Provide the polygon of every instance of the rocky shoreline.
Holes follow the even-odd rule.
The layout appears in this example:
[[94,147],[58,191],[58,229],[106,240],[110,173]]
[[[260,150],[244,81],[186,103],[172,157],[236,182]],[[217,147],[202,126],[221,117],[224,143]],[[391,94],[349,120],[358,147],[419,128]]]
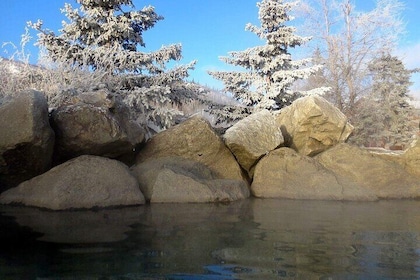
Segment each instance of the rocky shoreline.
[[226,202],[254,197],[269,198],[367,201],[382,199],[420,199],[420,141],[415,140],[410,148],[400,154],[364,149],[344,143],[354,129],[341,112],[322,97],[310,96],[299,99],[290,106],[278,112],[261,111],[238,122],[221,135],[202,117],[195,116],[146,140],[146,132],[135,123],[129,120],[128,110],[116,97],[104,90],[93,91],[72,97],[61,107],[49,112],[47,102],[42,93],[30,90],[0,100],[0,204],[17,204],[56,210],[135,205],[147,203],[193,203]]

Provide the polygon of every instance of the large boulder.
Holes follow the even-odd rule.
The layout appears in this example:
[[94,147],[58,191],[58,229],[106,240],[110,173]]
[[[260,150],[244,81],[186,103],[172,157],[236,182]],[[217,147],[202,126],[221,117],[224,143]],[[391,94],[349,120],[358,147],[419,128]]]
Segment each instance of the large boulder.
[[0,192],[17,185],[22,182],[40,174],[49,169],[51,165],[54,142],[54,133],[49,124],[48,115],[48,107],[46,99],[42,93],[32,90],[28,90],[11,97],[10,96],[0,100]]
[[405,167],[408,172],[420,178],[420,138],[414,141],[412,145],[408,148],[402,156],[404,160]]
[[221,138],[212,128],[208,121],[199,116],[195,116],[181,123],[155,135],[145,145],[140,151],[135,162],[140,163],[152,158],[158,158],[163,157],[176,156],[195,161],[203,164],[207,166],[221,178],[227,179],[244,180],[244,174],[239,165],[230,151],[226,146]]
[[16,187],[8,190],[0,195],[0,204],[19,204],[56,210],[118,206],[134,205],[145,204],[145,199],[139,188],[137,180],[132,175],[128,167],[119,161],[101,157],[85,155],[76,158],[53,168],[47,172],[23,183]]
[[276,121],[274,116],[267,110],[263,110],[247,117],[241,120],[227,130],[223,136],[226,144],[232,152],[243,169],[247,171],[249,176],[252,178],[253,169],[260,158],[281,145],[284,141],[280,128]]
[[415,139],[408,149],[404,151],[397,150],[397,151],[380,148],[368,148],[368,151],[374,155],[383,159],[395,162],[402,166],[407,172],[413,175],[418,177],[420,179],[420,139]]
[[56,134],[56,161],[60,163],[69,159],[82,155],[95,155],[112,158],[117,158],[132,153],[134,149],[144,141],[145,137],[144,130],[138,125],[130,120],[128,114],[128,110],[118,98],[109,93],[105,90],[96,91],[79,94],[62,106],[53,111],[52,116],[52,124]]
[[416,198],[420,197],[420,182],[419,178],[410,173],[400,164],[395,161],[386,159],[368,151],[348,144],[342,143],[318,155],[316,158],[323,166],[338,175],[358,184],[358,185],[375,193],[378,198],[386,199],[409,198]]
[[151,159],[136,165],[131,168],[134,175],[138,180],[140,188],[148,201],[152,203],[164,203],[168,202],[179,203],[191,203],[210,202],[233,201],[249,197],[249,190],[247,185],[243,180],[223,179],[213,172],[205,165],[192,160],[176,157],[162,157],[164,158]]
[[277,118],[278,125],[280,126],[285,140],[285,146],[292,148],[304,155],[313,156],[341,142],[345,142],[353,130],[353,127],[349,124],[345,115],[325,99],[319,96],[308,96],[296,100],[289,106],[284,108],[278,113]]
[[338,175],[327,169],[313,158],[299,154],[291,148],[281,148],[271,152],[266,156],[260,160],[256,167],[253,181],[251,187],[252,194],[257,197],[268,198],[307,199],[330,200],[373,200],[377,199],[373,192],[368,189],[364,189],[354,182]]

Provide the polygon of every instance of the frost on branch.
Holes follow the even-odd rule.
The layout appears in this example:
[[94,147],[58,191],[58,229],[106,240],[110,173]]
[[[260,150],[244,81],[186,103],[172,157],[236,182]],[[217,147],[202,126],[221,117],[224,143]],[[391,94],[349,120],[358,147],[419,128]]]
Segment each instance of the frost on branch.
[[[94,76],[102,78],[91,83],[107,84],[108,88],[122,97],[139,119],[146,123],[152,121],[162,127],[170,126],[173,115],[182,114],[174,105],[188,102],[198,97],[199,86],[187,85],[185,79],[188,75],[188,71],[194,68],[195,62],[167,70],[167,63],[180,60],[182,48],[180,44],[165,46],[155,52],[141,52],[140,48],[145,46],[142,34],[164,18],[156,14],[153,6],[148,6],[138,11],[134,10],[134,6],[131,0],[76,0],[80,7],[76,9],[67,3],[62,10],[68,20],[62,23],[62,28],[59,35],[43,27],[41,21],[28,24],[40,32],[38,44],[47,51],[48,57],[57,65],[64,65],[68,68],[83,70],[88,74],[94,72],[102,74]],[[128,6],[129,10],[124,10]]]
[[294,48],[308,42],[311,38],[294,35],[296,28],[284,24],[293,19],[289,14],[293,7],[297,5],[297,2],[285,2],[281,0],[263,0],[257,4],[259,11],[259,19],[262,26],[257,26],[250,24],[246,24],[246,30],[251,31],[267,43],[265,45],[249,48],[243,51],[230,52],[228,57],[221,57],[222,61],[232,65],[243,67],[245,71],[231,71],[227,72],[219,71],[213,71],[208,73],[224,83],[224,90],[231,93],[241,104],[240,106],[223,106],[213,105],[210,112],[219,116],[219,122],[240,120],[251,113],[263,109],[276,110],[288,105],[300,96],[307,94],[321,94],[329,89],[321,88],[305,92],[296,92],[291,87],[295,81],[307,78],[321,69],[321,65],[308,66],[310,59],[293,60],[288,48]]

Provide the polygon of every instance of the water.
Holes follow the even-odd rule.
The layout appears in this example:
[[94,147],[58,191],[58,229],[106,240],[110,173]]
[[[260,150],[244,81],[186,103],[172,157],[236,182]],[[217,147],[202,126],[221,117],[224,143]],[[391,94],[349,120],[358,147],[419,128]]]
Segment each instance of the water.
[[370,203],[250,199],[228,204],[162,204],[108,210],[55,212],[29,208],[0,206],[0,279],[212,279],[420,279],[420,201],[383,201]]

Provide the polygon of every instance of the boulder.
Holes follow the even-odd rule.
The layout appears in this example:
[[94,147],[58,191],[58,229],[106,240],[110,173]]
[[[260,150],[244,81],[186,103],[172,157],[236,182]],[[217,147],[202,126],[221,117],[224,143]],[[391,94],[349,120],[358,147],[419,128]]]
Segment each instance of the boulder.
[[389,150],[381,148],[368,148],[367,150],[374,155],[383,159],[395,162],[402,166],[406,171],[412,175],[417,176],[420,180],[420,139],[415,139],[408,149],[404,151],[394,150]]
[[40,174],[48,170],[51,166],[54,143],[54,133],[49,124],[48,115],[48,107],[46,99],[42,93],[32,90],[19,92],[16,96],[10,96],[0,100],[0,192],[17,185],[22,182]]
[[282,109],[277,115],[277,122],[280,127],[285,140],[285,146],[292,148],[304,155],[313,156],[341,142],[345,142],[353,130],[353,128],[348,122],[346,116],[330,103],[322,97],[313,95],[301,98],[296,100],[289,106]]
[[404,161],[405,167],[408,172],[416,176],[420,179],[420,139],[416,139],[413,143],[405,152],[402,156],[402,157]]
[[192,160],[203,164],[207,166],[221,178],[226,179],[242,180],[246,178],[239,165],[230,151],[226,146],[223,141],[212,128],[208,121],[199,116],[194,116],[183,122],[153,136],[138,153],[136,160],[137,164],[152,158],[156,158],[174,156]]
[[164,158],[151,159],[136,165],[131,168],[132,172],[137,179],[139,183],[140,188],[144,194],[146,199],[152,203],[192,203],[233,201],[249,197],[249,190],[247,185],[243,180],[223,179],[213,172],[205,165],[192,160],[178,157],[162,157]]
[[223,136],[226,144],[232,152],[243,169],[247,171],[249,176],[252,178],[253,168],[260,158],[281,145],[284,141],[280,128],[272,114],[267,110],[263,110],[247,117],[241,120],[228,129]]
[[129,119],[128,110],[123,104],[116,99],[110,100],[110,97],[102,91],[84,93],[75,97],[66,104],[56,109],[52,114],[52,124],[56,134],[56,161],[60,163],[69,159],[82,155],[95,155],[112,158],[117,158],[132,153],[134,149],[144,141],[145,137],[145,132],[140,126]]
[[338,175],[358,184],[358,185],[375,193],[378,198],[385,199],[410,198],[416,198],[420,197],[420,182],[419,178],[410,173],[400,164],[394,161],[383,158],[366,150],[348,144],[342,143],[318,155],[316,158],[323,166]]
[[135,205],[144,204],[145,200],[139,188],[137,180],[132,175],[128,167],[121,162],[102,157],[85,155],[76,158],[55,167],[43,174],[22,183],[18,186],[8,190],[0,195],[0,204],[19,204],[56,210],[102,207]]
[[251,187],[252,194],[257,197],[268,198],[307,199],[328,200],[376,200],[377,198],[372,191],[368,189],[364,189],[354,182],[344,177],[335,174],[321,165],[316,159],[299,154],[291,148],[281,148],[271,152],[266,156],[260,160],[256,167],[253,181]]

